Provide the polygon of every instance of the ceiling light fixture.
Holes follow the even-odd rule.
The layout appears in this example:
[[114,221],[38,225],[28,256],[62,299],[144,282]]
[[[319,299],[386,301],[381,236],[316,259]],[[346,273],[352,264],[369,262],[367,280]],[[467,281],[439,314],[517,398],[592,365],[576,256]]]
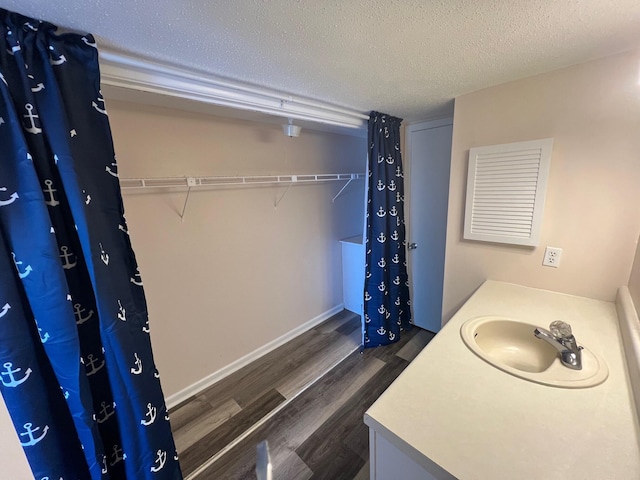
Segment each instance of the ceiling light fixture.
[[293,120],[294,119],[290,118],[288,120],[288,124],[283,124],[282,126],[284,134],[289,137],[297,137],[299,136],[301,131],[301,127],[296,125],[293,125]]

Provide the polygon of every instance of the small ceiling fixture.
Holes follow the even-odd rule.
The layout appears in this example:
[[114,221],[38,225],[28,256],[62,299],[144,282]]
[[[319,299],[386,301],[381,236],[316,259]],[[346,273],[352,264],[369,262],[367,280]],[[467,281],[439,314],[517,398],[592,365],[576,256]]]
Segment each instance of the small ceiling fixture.
[[290,118],[288,120],[288,124],[283,124],[282,126],[284,134],[289,137],[297,137],[299,136],[301,131],[301,127],[296,125],[293,125],[293,120],[294,119]]

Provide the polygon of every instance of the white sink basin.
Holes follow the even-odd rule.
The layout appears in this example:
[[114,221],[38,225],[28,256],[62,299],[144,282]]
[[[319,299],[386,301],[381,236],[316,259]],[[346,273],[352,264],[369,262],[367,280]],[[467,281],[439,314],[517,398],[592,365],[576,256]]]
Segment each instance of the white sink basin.
[[[493,366],[505,372],[529,381],[557,387],[572,388],[585,388],[599,385],[608,378],[608,369],[604,361],[586,347],[582,351],[582,370],[574,370],[562,365],[557,351],[545,341],[534,337],[535,325],[502,317],[489,316],[476,318],[466,321],[461,328],[461,336],[466,345],[479,357]],[[579,345],[582,345],[578,331],[576,337]]]

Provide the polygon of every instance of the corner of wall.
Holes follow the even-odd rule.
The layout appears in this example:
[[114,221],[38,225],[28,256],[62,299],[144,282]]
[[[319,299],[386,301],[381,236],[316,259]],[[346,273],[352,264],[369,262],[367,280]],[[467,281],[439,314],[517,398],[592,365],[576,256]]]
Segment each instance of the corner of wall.
[[640,307],[640,238],[637,243],[634,261],[632,266],[628,284],[629,291],[632,299],[635,306],[636,310]]

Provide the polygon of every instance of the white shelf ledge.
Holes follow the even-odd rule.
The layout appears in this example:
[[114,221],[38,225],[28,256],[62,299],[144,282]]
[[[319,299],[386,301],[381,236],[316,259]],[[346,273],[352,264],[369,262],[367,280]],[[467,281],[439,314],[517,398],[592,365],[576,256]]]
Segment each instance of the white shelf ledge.
[[207,72],[202,72],[178,66],[137,57],[101,47],[100,56],[101,82],[103,86],[121,88],[139,92],[160,94],[164,96],[194,101],[206,104],[262,113],[275,116],[313,122],[358,130],[365,130],[369,116],[359,111],[300,96],[290,95],[280,91],[214,76]]

